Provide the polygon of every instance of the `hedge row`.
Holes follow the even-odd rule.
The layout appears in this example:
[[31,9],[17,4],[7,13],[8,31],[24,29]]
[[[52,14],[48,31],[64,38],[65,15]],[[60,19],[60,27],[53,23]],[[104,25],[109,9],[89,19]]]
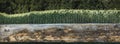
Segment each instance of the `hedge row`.
[[15,14],[8,15],[8,14],[1,13],[0,16],[0,24],[17,24],[15,23],[20,24],[28,24],[37,23],[35,24],[40,23],[40,24],[47,23],[120,23],[120,11],[118,10],[49,10],[47,11],[36,11],[27,13]]

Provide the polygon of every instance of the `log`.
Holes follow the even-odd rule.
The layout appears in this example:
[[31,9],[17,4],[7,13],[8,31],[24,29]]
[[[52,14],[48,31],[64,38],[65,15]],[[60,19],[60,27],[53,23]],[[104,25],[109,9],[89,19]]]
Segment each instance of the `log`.
[[[85,31],[90,30],[95,31],[99,30],[97,31],[102,30],[119,30],[120,28],[120,24],[118,23],[114,24],[116,23],[88,23],[84,24],[1,24],[0,27],[0,38],[1,40],[4,39],[9,36],[18,32],[22,30],[26,30],[25,29],[29,31],[30,32],[34,32],[36,30],[44,30],[52,28],[62,29],[66,29],[75,30],[79,32],[81,31]],[[1,42],[1,41],[0,40],[0,42]]]

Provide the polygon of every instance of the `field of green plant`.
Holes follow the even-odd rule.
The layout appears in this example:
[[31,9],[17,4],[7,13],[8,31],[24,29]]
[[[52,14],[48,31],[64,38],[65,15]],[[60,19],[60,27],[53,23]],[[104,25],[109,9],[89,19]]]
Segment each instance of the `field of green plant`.
[[0,13],[0,24],[14,24],[18,23],[19,24],[23,24],[28,23],[26,24],[30,23],[30,24],[34,23],[38,24],[36,23],[42,23],[40,24],[47,23],[120,23],[120,10],[70,10],[65,9],[61,10],[53,10],[39,11],[35,11],[26,13],[16,14],[10,14]]

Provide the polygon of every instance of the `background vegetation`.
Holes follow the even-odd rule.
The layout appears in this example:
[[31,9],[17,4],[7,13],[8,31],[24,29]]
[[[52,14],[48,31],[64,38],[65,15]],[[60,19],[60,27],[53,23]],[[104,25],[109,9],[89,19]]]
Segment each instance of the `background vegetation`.
[[95,10],[103,9],[101,10],[114,9],[120,9],[120,5],[118,4],[120,4],[120,0],[0,0],[0,12],[9,13],[10,14],[19,13],[23,13],[33,11],[39,11],[50,10],[65,9],[89,9],[92,10],[90,9]]
[[30,23],[30,24],[34,23],[38,24],[36,23],[120,23],[120,10],[69,10],[65,9],[67,10],[56,10],[42,11],[36,11],[27,13],[19,14],[11,14],[11,15],[3,13],[0,14],[0,23],[3,24],[17,24],[15,23],[19,24],[23,24],[28,23],[26,24]]

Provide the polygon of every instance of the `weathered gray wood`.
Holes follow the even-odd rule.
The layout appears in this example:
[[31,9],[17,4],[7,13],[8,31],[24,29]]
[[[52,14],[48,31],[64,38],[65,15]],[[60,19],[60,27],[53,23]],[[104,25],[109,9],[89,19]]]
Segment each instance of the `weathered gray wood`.
[[67,28],[76,30],[80,31],[81,30],[113,30],[117,28],[118,29],[120,29],[120,24],[112,24],[104,23],[106,24],[92,23],[88,23],[86,24],[6,24],[0,25],[0,37],[1,39],[6,37],[12,34],[21,30],[28,29],[30,31],[38,30],[50,28],[63,28],[61,29]]

